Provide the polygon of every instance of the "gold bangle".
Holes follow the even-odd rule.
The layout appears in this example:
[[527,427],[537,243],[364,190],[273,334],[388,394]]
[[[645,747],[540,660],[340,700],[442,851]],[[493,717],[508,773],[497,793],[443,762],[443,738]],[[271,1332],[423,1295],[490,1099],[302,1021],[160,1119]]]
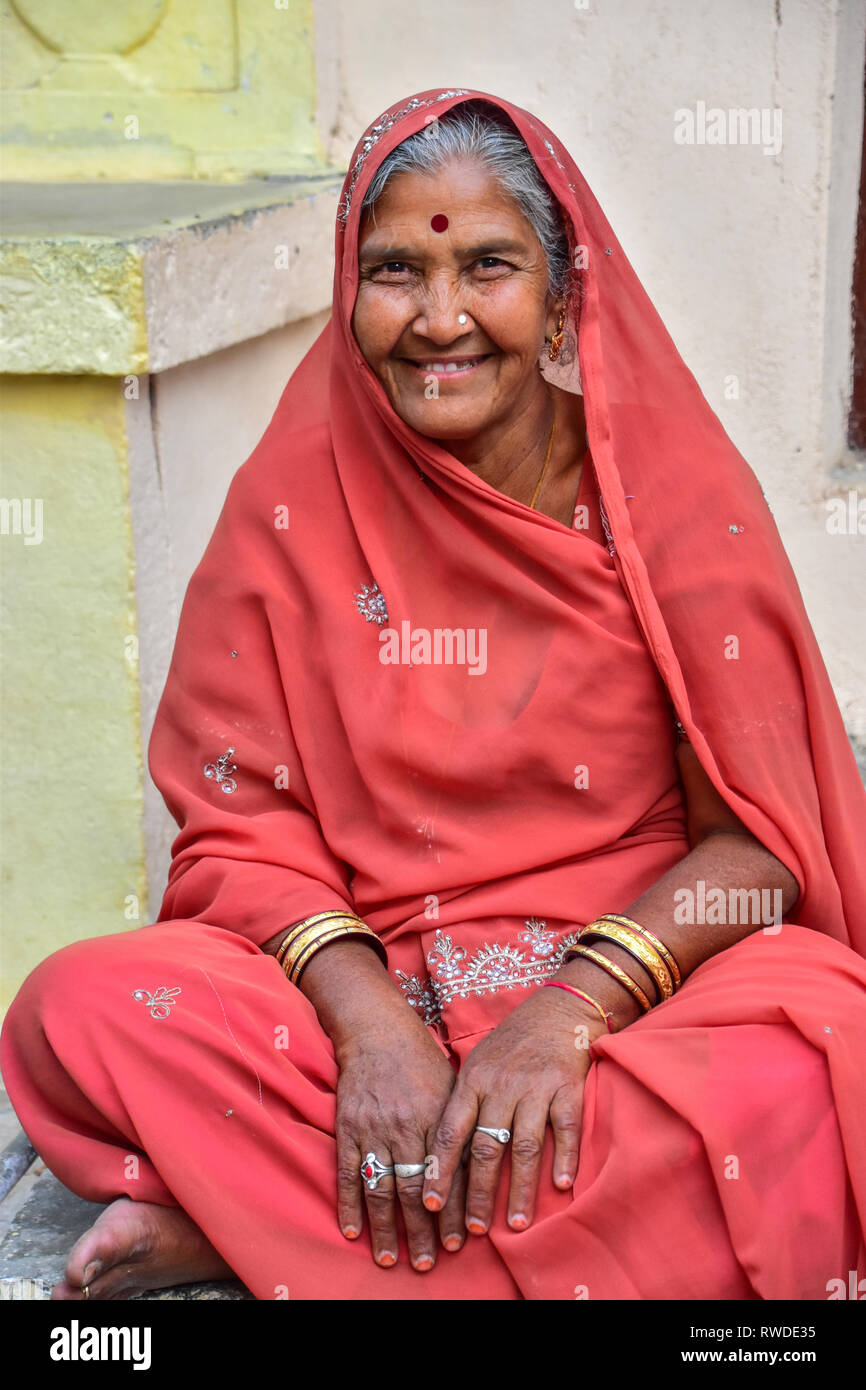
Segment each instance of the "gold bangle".
[[294,924],[289,928],[276,953],[276,957],[282,964],[282,958],[293,941],[297,939],[302,932],[326,920],[344,919],[355,922],[362,920],[356,916],[341,909],[327,911],[310,916]]
[[623,949],[642,966],[651,975],[657,990],[657,1003],[672,997],[674,991],[673,981],[669,969],[655,948],[631,930],[608,921],[596,921],[578,932],[578,941],[609,940]]
[[351,934],[355,929],[339,926],[331,930],[323,931],[305,943],[295,955],[285,971],[292,983],[297,983],[303,970],[317,950],[335,940]]
[[383,964],[387,965],[387,954],[377,934],[364,924],[340,927],[322,934],[307,944],[295,960],[290,974],[287,970],[291,983],[297,984],[303,972],[315,954],[324,946],[342,937],[357,936],[364,937],[377,952]]
[[305,952],[308,947],[325,934],[335,931],[341,932],[362,925],[356,918],[340,917],[322,921],[312,926],[308,926],[295,933],[282,955],[280,963],[287,974],[291,974],[299,957]]
[[646,928],[624,915],[606,913],[601,915],[597,921],[604,921],[613,922],[638,933],[650,943],[657,951],[668,968],[672,978],[675,990],[680,988],[682,984],[682,975],[677,962],[673,954],[662,941]]
[[301,938],[324,928],[341,923],[357,923],[361,920],[356,915],[334,911],[319,914],[296,923],[289,931],[281,943],[276,954],[279,963],[283,964],[286,954],[299,942]]
[[614,962],[601,953],[594,950],[590,947],[576,945],[568,949],[563,956],[563,965],[577,956],[584,956],[603,969],[632,994],[645,1012],[649,1012],[653,1006],[648,997],[636,982]]

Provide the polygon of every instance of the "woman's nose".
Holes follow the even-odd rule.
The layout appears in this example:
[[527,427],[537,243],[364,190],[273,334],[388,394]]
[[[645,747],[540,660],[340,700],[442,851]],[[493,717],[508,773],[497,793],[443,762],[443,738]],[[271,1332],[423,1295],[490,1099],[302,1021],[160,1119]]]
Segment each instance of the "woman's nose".
[[419,336],[441,345],[449,344],[471,332],[473,324],[471,316],[461,303],[457,294],[448,292],[430,295],[413,324],[413,331]]

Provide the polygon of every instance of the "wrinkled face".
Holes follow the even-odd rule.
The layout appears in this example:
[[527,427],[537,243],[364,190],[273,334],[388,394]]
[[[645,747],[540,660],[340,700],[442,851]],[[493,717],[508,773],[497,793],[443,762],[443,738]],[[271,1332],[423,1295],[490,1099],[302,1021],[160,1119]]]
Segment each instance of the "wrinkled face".
[[460,160],[430,174],[403,173],[390,179],[372,215],[365,215],[359,237],[359,285],[352,326],[362,352],[399,416],[422,434],[439,439],[469,439],[520,414],[544,386],[537,364],[544,340],[555,332],[559,305],[548,292],[548,268],[544,251],[529,221],[488,171],[476,161]]

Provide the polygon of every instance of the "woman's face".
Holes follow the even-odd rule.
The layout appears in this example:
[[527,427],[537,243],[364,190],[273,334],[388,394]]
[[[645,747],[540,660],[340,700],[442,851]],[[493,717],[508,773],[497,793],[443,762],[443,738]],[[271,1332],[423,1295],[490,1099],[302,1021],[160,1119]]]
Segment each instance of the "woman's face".
[[389,181],[372,215],[364,216],[359,239],[359,285],[352,326],[364,357],[381,382],[397,415],[422,434],[439,439],[467,439],[519,415],[544,386],[537,363],[544,342],[555,330],[559,306],[548,292],[548,268],[544,251],[528,220],[491,174],[477,162],[460,159],[431,174],[402,173]]

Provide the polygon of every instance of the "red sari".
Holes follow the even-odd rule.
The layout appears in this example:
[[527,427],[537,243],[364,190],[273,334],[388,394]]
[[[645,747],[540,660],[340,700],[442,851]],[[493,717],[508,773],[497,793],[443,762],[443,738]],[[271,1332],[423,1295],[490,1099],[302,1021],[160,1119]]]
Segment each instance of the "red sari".
[[[583,385],[591,459],[580,488],[590,525],[572,529],[501,494],[396,416],[352,335],[360,201],[371,176],[391,147],[470,94],[425,92],[385,114],[360,143],[340,201],[333,318],[286,387],[267,433],[233,483],[215,534],[190,585],[150,751],[151,771],[180,827],[158,924],[69,947],[46,960],[23,985],[3,1032],[3,1065],[12,1101],[39,1152],[66,1185],[95,1201],[119,1195],[183,1206],[258,1298],[827,1298],[831,1281],[866,1272],[866,1122],[857,1101],[866,1031],[866,889],[855,856],[864,839],[864,793],[793,576],[756,480],[701,397],[568,153],[533,116],[490,97],[517,127],[557,199],[580,264],[574,367],[548,374],[567,390]],[[329,907],[357,911],[384,940],[392,976],[457,1067],[477,1042],[555,969],[576,925],[627,906],[688,852],[672,708],[721,796],[799,881],[798,907],[780,931],[759,932],[701,965],[672,1000],[592,1048],[578,1177],[571,1194],[554,1189],[546,1154],[536,1220],[523,1234],[505,1226],[506,1171],[493,1230],[426,1273],[373,1265],[367,1239],[344,1241],[335,1214],[335,1058],[310,1004],[259,946],[291,922]],[[452,660],[428,660],[436,641]]]

